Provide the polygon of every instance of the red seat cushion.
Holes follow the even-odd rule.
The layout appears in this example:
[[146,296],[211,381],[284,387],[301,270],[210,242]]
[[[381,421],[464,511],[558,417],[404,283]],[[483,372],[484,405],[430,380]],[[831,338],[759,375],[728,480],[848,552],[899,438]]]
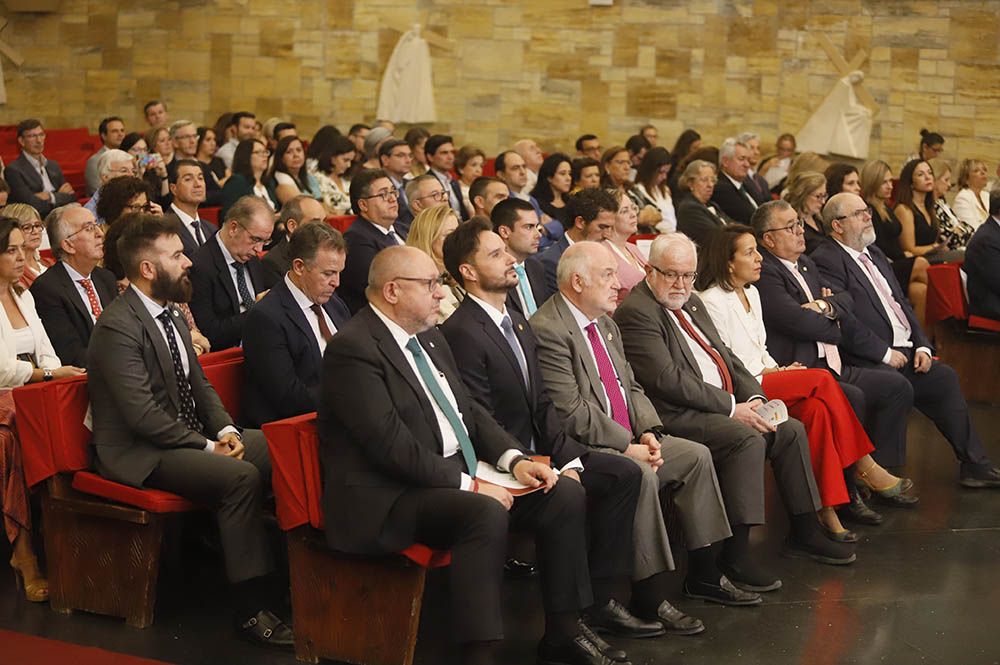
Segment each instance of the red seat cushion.
[[206,378],[215,390],[227,412],[233,419],[238,419],[240,414],[243,379],[243,357],[203,366]]
[[345,215],[341,216],[330,216],[326,218],[326,223],[343,233],[345,232],[356,219],[356,215]]
[[243,351],[241,347],[234,347],[227,349],[208,353],[201,355],[198,359],[203,368],[207,367],[211,365],[243,358]]
[[937,322],[949,319],[965,320],[968,316],[960,271],[961,263],[945,263],[930,266],[928,270],[928,287],[926,311],[926,327],[931,330]]
[[968,326],[973,329],[1000,332],[1000,321],[974,315],[970,315],[968,321]]
[[435,568],[448,566],[451,562],[451,552],[447,551],[435,550],[425,545],[419,543],[410,546],[399,553],[417,564],[425,568]]
[[199,208],[199,217],[218,226],[221,207],[214,206]]
[[74,475],[72,486],[75,490],[146,510],[150,512],[162,514],[194,511],[200,509],[196,505],[180,496],[162,490],[136,488],[109,480],[88,471],[80,471]]

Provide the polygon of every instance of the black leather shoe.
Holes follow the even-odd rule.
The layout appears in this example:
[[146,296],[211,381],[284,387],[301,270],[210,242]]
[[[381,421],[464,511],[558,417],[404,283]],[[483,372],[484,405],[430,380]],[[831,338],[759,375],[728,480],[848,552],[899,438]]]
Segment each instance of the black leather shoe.
[[648,638],[661,636],[666,632],[660,621],[647,621],[639,618],[630,613],[625,607],[612,598],[607,604],[600,608],[590,610],[587,614],[586,623],[596,632],[631,638]]
[[852,563],[856,560],[856,554],[853,545],[834,542],[820,535],[803,540],[791,533],[785,543],[783,555],[794,558],[809,558],[821,563],[832,565],[846,565]]
[[242,622],[239,627],[241,637],[256,644],[281,648],[294,648],[294,636],[291,628],[269,610],[261,610],[251,617]]
[[720,558],[717,563],[719,569],[728,580],[736,587],[743,590],[757,593],[770,592],[781,588],[782,582],[766,571],[760,570],[746,563],[738,564]]
[[700,619],[687,615],[675,607],[666,600],[663,600],[657,609],[656,617],[662,624],[668,634],[677,635],[694,635],[705,631],[705,627],[704,623]]
[[632,665],[626,656],[624,660],[614,660],[603,654],[597,645],[581,633],[570,642],[563,645],[550,645],[543,640],[539,644],[537,652],[537,665]]
[[970,488],[996,488],[1000,487],[1000,469],[989,465],[977,466],[967,465],[963,465],[960,476],[960,483],[963,487]]
[[537,574],[537,568],[533,563],[521,561],[515,558],[508,558],[504,566],[505,574],[512,579],[524,579],[529,578]]
[[856,532],[845,529],[839,532],[832,531],[824,525],[822,525],[823,531],[826,537],[835,542],[852,544],[858,542],[859,538]]
[[628,661],[628,655],[624,650],[618,649],[613,647],[602,638],[582,619],[578,619],[578,624],[580,635],[596,646],[599,652],[614,663],[624,663]]
[[871,496],[872,501],[888,506],[906,508],[916,508],[919,501],[919,497],[907,494],[898,494],[886,496],[875,492]]
[[684,582],[684,595],[687,597],[730,606],[748,606],[761,604],[762,598],[758,593],[737,588],[724,574],[717,584],[686,578]]
[[852,493],[850,496],[851,502],[840,509],[838,514],[845,519],[856,523],[874,526],[882,525],[883,519],[882,515],[873,510],[869,507],[858,493]]

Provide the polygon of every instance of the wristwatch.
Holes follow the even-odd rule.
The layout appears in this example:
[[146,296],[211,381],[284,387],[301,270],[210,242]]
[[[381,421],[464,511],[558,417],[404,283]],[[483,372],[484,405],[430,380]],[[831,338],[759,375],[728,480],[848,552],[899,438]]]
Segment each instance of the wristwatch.
[[43,368],[43,381],[49,381],[53,380],[54,376],[53,371],[47,368]]
[[822,313],[826,314],[830,306],[825,301],[821,300],[817,300],[816,303]]

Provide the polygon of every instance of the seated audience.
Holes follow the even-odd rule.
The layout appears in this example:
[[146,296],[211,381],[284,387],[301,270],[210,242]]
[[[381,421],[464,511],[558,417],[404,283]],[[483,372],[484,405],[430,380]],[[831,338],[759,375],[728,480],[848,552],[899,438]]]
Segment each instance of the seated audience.
[[71,185],[66,181],[58,163],[44,157],[45,131],[38,119],[27,119],[17,125],[16,135],[21,154],[4,169],[3,176],[10,188],[9,201],[15,203],[26,203],[37,209],[41,215],[46,215],[55,208],[76,201],[76,195]]
[[629,152],[625,147],[615,146],[604,152],[601,161],[603,171],[602,186],[610,190],[618,190],[629,196],[639,207],[639,225],[645,230],[652,228],[662,220],[662,216],[659,211],[654,205],[645,203],[640,195],[634,192],[634,184],[630,178],[631,164]]
[[966,159],[961,162],[958,170],[957,183],[959,190],[955,197],[953,202],[955,214],[960,220],[974,229],[978,229],[980,225],[990,217],[988,211],[989,207],[988,174],[987,165],[983,161],[976,159]]
[[[365,151],[364,144],[371,130],[369,125],[362,123],[356,123],[350,127],[347,136],[355,146],[355,166],[358,167],[365,161]],[[357,169],[352,169],[352,173],[356,170]]]
[[103,258],[104,229],[96,223],[93,213],[76,204],[68,204],[52,211],[46,218],[46,227],[53,255],[58,262],[36,278],[30,289],[39,315],[55,350],[62,362],[86,368],[86,352],[94,324],[103,311],[118,295],[114,274],[98,265]]
[[509,310],[518,312],[527,320],[533,315],[546,296],[544,268],[535,258],[538,251],[541,232],[538,216],[531,205],[522,199],[508,198],[498,203],[493,209],[490,217],[494,230],[505,243],[506,250],[514,259],[513,269],[518,278],[518,284],[508,290],[506,305]]
[[226,127],[233,133],[223,144],[219,146],[216,155],[224,164],[226,169],[232,171],[235,151],[240,142],[257,138],[256,129],[256,117],[254,113],[246,111],[232,113]]
[[780,184],[788,175],[790,167],[796,151],[796,141],[794,135],[787,133],[778,137],[775,147],[775,154],[761,161],[758,173],[765,178],[772,193],[780,193]]
[[165,164],[161,156],[154,152],[149,151],[145,137],[137,132],[133,132],[126,135],[120,147],[131,155],[135,161],[136,174],[147,182],[154,201],[161,205],[167,205],[170,196],[169,189],[169,180]]
[[189,120],[179,120],[171,125],[169,129],[170,138],[173,148],[172,158],[166,162],[168,176],[172,183],[177,168],[180,163],[189,161],[194,163],[201,169],[205,190],[205,199],[201,205],[210,206],[218,206],[221,199],[221,188],[214,177],[209,165],[198,160],[197,155],[199,136],[197,127]]
[[457,181],[453,179],[451,172],[454,165],[455,155],[455,150],[451,136],[436,134],[426,140],[424,150],[428,165],[428,173],[438,179],[448,195],[448,203],[461,219],[466,219],[460,188]]
[[535,141],[531,139],[522,139],[515,142],[512,149],[520,155],[524,161],[527,169],[527,182],[521,193],[525,194],[531,193],[537,183],[541,167],[544,160],[544,155],[541,149]]
[[543,224],[541,247],[543,249],[558,241],[563,232],[564,226],[556,219],[550,219],[543,211],[538,200],[531,194],[523,194],[527,181],[527,170],[523,158],[514,151],[503,151],[495,158],[496,176],[508,186],[510,196],[527,201],[534,207]]
[[234,152],[232,166],[232,173],[223,188],[221,196],[219,216],[224,219],[228,210],[236,201],[245,196],[255,196],[263,200],[273,212],[277,207],[277,202],[264,180],[267,169],[268,153],[266,145],[261,139],[252,138],[241,141]]
[[941,236],[937,217],[933,215],[934,201],[935,175],[927,161],[914,160],[907,163],[901,172],[897,196],[897,202],[894,211],[902,227],[900,242],[903,250],[917,256],[923,256],[932,264],[954,259],[954,255],[947,252]]
[[769,183],[758,172],[761,160],[760,143],[760,136],[754,132],[743,132],[736,137],[737,142],[745,146],[748,151],[748,164],[747,175],[744,183],[747,190],[759,205],[772,200]]
[[470,187],[470,200],[473,204],[476,215],[489,217],[494,207],[500,202],[509,198],[509,189],[503,181],[495,177],[482,176],[474,181]]
[[411,177],[417,177],[427,173],[428,166],[424,149],[425,143],[431,134],[425,128],[418,126],[410,128],[404,136],[404,139],[411,149],[412,159],[410,174]]
[[101,183],[98,161],[107,150],[114,149],[119,149],[126,134],[124,121],[119,116],[110,116],[102,120],[98,128],[100,138],[103,146],[87,159],[85,170],[86,194],[91,197],[100,187]]
[[341,135],[337,135],[331,139],[328,146],[317,154],[315,169],[306,169],[310,176],[314,177],[319,187],[320,199],[328,214],[337,216],[350,214],[350,181],[347,177],[354,154],[354,147],[349,139]]
[[628,179],[634,183],[636,177],[639,165],[646,154],[652,147],[648,140],[639,133],[630,137],[626,140],[625,147],[628,152],[631,163]]
[[930,419],[949,442],[960,463],[960,483],[966,487],[1000,487],[1000,471],[988,458],[972,421],[955,372],[949,365],[934,360],[932,347],[882,252],[873,246],[875,235],[864,201],[852,194],[838,194],[825,205],[823,213],[825,222],[831,230],[831,241],[825,243],[811,256],[831,289],[838,293],[847,291],[853,299],[852,313],[858,324],[856,332],[841,340],[839,347],[847,362],[864,367],[891,368],[901,373],[912,386],[915,406]]
[[720,148],[719,175],[712,197],[726,215],[739,224],[748,224],[753,213],[759,204],[746,183],[749,166],[749,149],[734,138],[727,138]]
[[237,201],[228,211],[219,231],[198,248],[191,260],[191,280],[193,291],[190,307],[199,328],[208,339],[214,350],[222,350],[240,345],[247,313],[265,292],[263,270],[258,253],[271,237],[274,224],[273,212],[260,198],[247,196]]
[[594,160],[600,162],[602,153],[602,149],[598,137],[592,134],[584,134],[576,139],[575,144],[578,157],[589,158]]
[[[110,149],[104,151],[98,161],[98,166],[97,170],[101,187],[111,180],[121,177],[131,177],[135,175],[135,162],[132,155],[119,149]],[[99,224],[106,222],[97,212],[101,193],[100,187],[83,206],[95,215]]]
[[634,192],[641,198],[643,206],[650,205],[655,206],[661,214],[661,220],[655,227],[656,232],[665,233],[675,231],[677,222],[675,210],[670,190],[667,185],[671,164],[671,157],[665,148],[655,147],[646,153],[638,168]]
[[302,142],[297,136],[285,136],[278,143],[273,156],[273,162],[265,181],[266,185],[280,205],[300,194],[307,194],[319,200],[321,196],[319,185],[315,177],[309,174],[305,166],[305,154]]
[[215,130],[210,127],[197,127],[197,145],[195,158],[201,163],[207,166],[212,179],[219,188],[223,187],[228,176],[229,169],[221,158],[217,156],[217,142]]
[[199,217],[198,208],[206,199],[206,190],[205,175],[200,163],[195,160],[175,160],[171,175],[170,189],[172,200],[168,213],[176,216],[182,228],[179,235],[184,245],[185,254],[192,259],[197,250],[208,242],[219,229],[216,225]]
[[474,208],[469,196],[469,191],[472,183],[483,174],[483,169],[485,162],[485,154],[482,149],[475,146],[467,145],[459,149],[455,157],[454,168],[459,177],[458,183],[461,194],[464,218],[468,219],[475,214]]
[[695,161],[703,161],[710,162],[718,174],[719,154],[719,149],[714,146],[703,146],[693,152],[686,158],[680,162],[679,171],[675,173],[673,167],[668,178],[668,186],[671,190],[673,198],[680,201],[687,195],[687,191],[683,190],[680,184],[683,174],[691,163]]
[[616,306],[617,280],[614,260],[608,251],[596,243],[582,242],[568,249],[559,265],[559,291],[531,318],[531,326],[538,343],[538,361],[545,387],[567,433],[594,450],[609,454],[621,454],[633,460],[642,470],[643,480],[634,531],[635,562],[633,607],[641,617],[659,616],[669,630],[688,634],[698,631],[703,622],[683,615],[664,602],[666,571],[675,568],[660,506],[659,493],[667,487],[673,488],[672,502],[679,516],[688,552],[688,572],[683,585],[685,596],[728,605],[757,605],[762,601],[758,593],[737,588],[715,560],[721,548],[739,568],[747,564],[739,543],[732,542],[732,532],[709,451],[699,443],[669,434],[625,359],[620,330],[610,316]]
[[967,283],[970,314],[1000,321],[1000,243],[1000,192],[991,192],[990,197],[990,217],[974,234],[967,247],[963,269],[967,277]]
[[791,182],[796,179],[800,174],[808,172],[825,173],[826,169],[830,166],[830,162],[816,153],[812,152],[805,152],[796,156],[790,165],[788,174],[783,182],[781,183],[779,192],[782,199]]
[[[951,164],[946,160],[939,158],[932,158],[928,163],[934,175],[934,203],[933,212],[939,231],[939,235],[944,248],[953,252],[963,252],[974,232],[974,228],[959,219],[946,200],[947,193],[953,188]],[[956,258],[962,254],[953,254]]]
[[786,201],[796,212],[799,220],[803,225],[806,244],[806,253],[810,254],[827,238],[827,231],[824,227],[820,214],[827,197],[827,179],[821,172],[801,171],[790,175],[787,181],[787,187],[782,195],[782,200]]
[[161,127],[165,127],[169,121],[169,117],[165,103],[159,100],[151,100],[144,105],[144,116],[150,128]]
[[[6,181],[0,176],[0,206],[4,206],[8,205],[8,201],[10,193],[10,188]],[[2,159],[0,159],[0,166],[2,166]],[[27,205],[25,204],[17,204],[20,205]]]
[[[689,156],[701,147],[701,137],[699,133],[692,129],[685,129],[677,138],[671,152],[671,168],[670,175],[668,179],[668,187],[674,192],[678,191],[677,186],[677,181],[684,169],[686,164],[690,162]],[[706,160],[716,164],[719,160]]]
[[831,197],[838,193],[846,192],[858,195],[861,195],[860,175],[856,167],[846,163],[838,162],[830,165],[825,171],[827,198]]
[[621,303],[632,288],[644,278],[646,261],[642,253],[635,244],[629,241],[632,235],[636,234],[638,225],[638,209],[632,199],[617,190],[615,196],[618,206],[615,217],[615,223],[603,244],[612,252],[617,264],[617,273],[619,284],[617,305]]
[[658,130],[653,124],[646,124],[639,128],[638,134],[647,139],[651,147],[657,147],[658,143]]
[[530,192],[530,196],[536,200],[540,210],[558,224],[560,229],[564,228],[566,220],[566,199],[572,186],[571,161],[567,155],[558,152],[550,155],[542,161],[537,173],[536,183]]
[[361,166],[363,169],[375,169],[380,168],[379,163],[379,151],[382,144],[392,138],[392,131],[387,128],[375,126],[368,134],[364,142],[364,150],[365,160]]
[[599,160],[588,157],[580,157],[572,160],[571,164],[572,186],[569,194],[574,194],[583,189],[591,189],[601,187],[601,169]]
[[144,137],[147,146],[150,151],[160,156],[165,168],[173,160],[174,152],[173,144],[168,127],[156,126],[147,131]]
[[289,254],[291,237],[296,230],[308,224],[325,222],[326,212],[322,204],[308,195],[300,194],[287,202],[282,208],[275,226],[282,231],[280,237],[262,258],[262,287],[268,290],[281,280],[291,268],[292,258]]
[[104,184],[100,190],[101,197],[96,210],[97,217],[103,221],[105,229],[125,214],[142,212],[149,214],[162,215],[164,211],[157,205],[150,202],[148,186],[144,180],[131,176],[121,176],[113,179]]
[[45,226],[37,210],[28,204],[14,203],[0,207],[0,216],[13,218],[18,221],[20,229],[24,237],[22,248],[24,255],[24,268],[20,281],[21,288],[28,289],[34,283],[35,279],[55,262],[53,258],[41,255],[40,249],[45,233]]
[[[306,167],[308,171],[313,172],[317,171],[318,158],[321,153],[331,148],[335,137],[343,135],[334,125],[323,125],[318,129],[309,142],[306,151]],[[354,149],[354,144],[351,140],[352,149]]]
[[399,139],[392,138],[382,143],[379,152],[380,167],[385,171],[396,190],[398,195],[399,216],[396,223],[404,230],[408,230],[414,215],[405,191],[407,182],[412,166],[412,150],[406,142]]
[[174,225],[167,219],[140,214],[127,217],[119,239],[120,258],[130,285],[98,323],[88,353],[88,388],[93,419],[93,446],[96,470],[107,478],[136,487],[161,489],[184,497],[215,512],[236,622],[242,636],[260,645],[292,647],[293,632],[267,608],[273,565],[262,513],[271,468],[266,442],[260,430],[238,430],[205,375],[193,350],[187,325],[171,303],[188,301],[193,287],[186,273],[191,263],[185,256]]
[[723,227],[731,221],[711,198],[717,183],[716,167],[713,163],[703,160],[694,160],[687,165],[678,181],[678,187],[684,194],[677,208],[677,230],[690,238],[700,247],[706,246],[712,234]]
[[[431,207],[448,203],[448,193],[445,187],[437,177],[430,173],[412,178],[405,184],[403,196],[399,197],[400,202],[404,197],[409,203],[409,223],[405,224],[405,229],[408,233],[414,216]],[[404,225],[398,221],[404,216],[401,213],[395,224],[397,231],[404,230]],[[506,187],[503,193],[507,194]]]
[[[329,341],[351,317],[347,307],[335,293],[346,259],[346,247],[341,233],[321,222],[298,225],[285,245],[288,269],[252,309],[246,319],[243,338],[246,380],[244,386],[242,423],[251,426],[315,411],[318,407],[323,354]],[[298,205],[321,207],[316,200],[301,195],[287,204],[282,210]]]
[[[331,341],[325,353],[319,415],[320,455],[325,475],[324,508],[327,543],[337,551],[363,554],[392,553],[417,542],[451,550],[451,633],[461,645],[461,664],[493,663],[496,643],[503,638],[501,584],[508,527],[535,534],[545,612],[545,633],[537,649],[540,662],[595,663],[628,659],[579,623],[580,611],[592,604],[585,531],[585,490],[571,478],[559,479],[549,467],[530,459],[528,450],[506,433],[466,391],[445,338],[434,327],[442,294],[439,270],[428,256],[412,247],[389,248],[374,259],[367,294],[371,303],[350,320]],[[514,499],[505,489],[475,480],[479,460],[511,473],[524,484],[546,489]],[[360,485],[349,480],[362,474],[374,481]],[[386,191],[395,193],[386,177]]]
[[432,259],[444,281],[441,290],[445,297],[439,302],[438,323],[442,323],[455,311],[465,294],[453,276],[447,272],[443,256],[443,242],[459,225],[459,219],[453,210],[446,204],[442,203],[422,210],[414,219],[406,239],[406,245],[420,250]]

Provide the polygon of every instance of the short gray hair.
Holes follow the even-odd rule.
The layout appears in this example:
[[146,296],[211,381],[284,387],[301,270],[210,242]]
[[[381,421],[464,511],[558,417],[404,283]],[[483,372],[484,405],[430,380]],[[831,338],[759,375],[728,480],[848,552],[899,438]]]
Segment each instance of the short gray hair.
[[110,173],[112,169],[112,164],[116,164],[122,162],[134,163],[134,159],[132,155],[120,149],[109,149],[102,154],[98,161],[98,174],[102,177]]
[[83,207],[78,203],[74,202],[55,208],[46,216],[45,220],[46,232],[48,236],[53,257],[57,260],[61,260],[64,254],[61,247],[62,241],[67,237],[68,233],[65,222],[63,218],[67,210]]
[[776,211],[793,208],[786,200],[774,200],[762,204],[756,209],[751,218],[751,226],[757,239],[763,238],[765,232],[769,231],[772,218]]
[[736,147],[741,142],[735,137],[729,137],[724,140],[719,149],[719,164],[721,165],[724,159],[735,157]]
[[168,130],[169,136],[171,140],[175,139],[177,134],[183,127],[196,125],[195,123],[189,120],[184,119],[180,119],[171,124]]
[[294,197],[282,205],[280,215],[278,219],[278,223],[285,225],[290,219],[301,223],[303,214],[301,204],[304,199],[313,199],[313,197],[307,194],[299,194]]
[[684,171],[679,178],[679,182],[682,188],[690,190],[690,184],[700,173],[702,168],[706,167],[711,168],[713,172],[717,174],[718,168],[708,160],[694,160],[687,165]]
[[735,137],[737,142],[742,145],[747,146],[749,142],[755,140],[760,141],[760,136],[756,133],[751,131],[747,131],[742,133]]
[[843,216],[845,204],[850,194],[838,193],[829,199],[821,210],[821,216],[823,221],[824,227],[827,232],[832,232],[832,222],[837,218]]
[[669,253],[676,248],[682,248],[689,249],[694,255],[697,261],[698,249],[694,241],[686,235],[680,232],[672,232],[657,236],[652,242],[649,253],[649,263],[659,263],[663,256]]
[[440,182],[433,174],[427,173],[411,179],[406,185],[404,189],[408,205],[408,206],[412,212],[412,206],[416,193],[421,188],[422,183],[431,181]]
[[605,251],[609,251],[601,243],[590,241],[579,241],[572,244],[563,254],[558,263],[556,274],[557,284],[561,287],[569,282],[574,274],[580,275],[584,283],[589,285],[589,276],[592,254],[589,250],[595,247],[599,247]]

